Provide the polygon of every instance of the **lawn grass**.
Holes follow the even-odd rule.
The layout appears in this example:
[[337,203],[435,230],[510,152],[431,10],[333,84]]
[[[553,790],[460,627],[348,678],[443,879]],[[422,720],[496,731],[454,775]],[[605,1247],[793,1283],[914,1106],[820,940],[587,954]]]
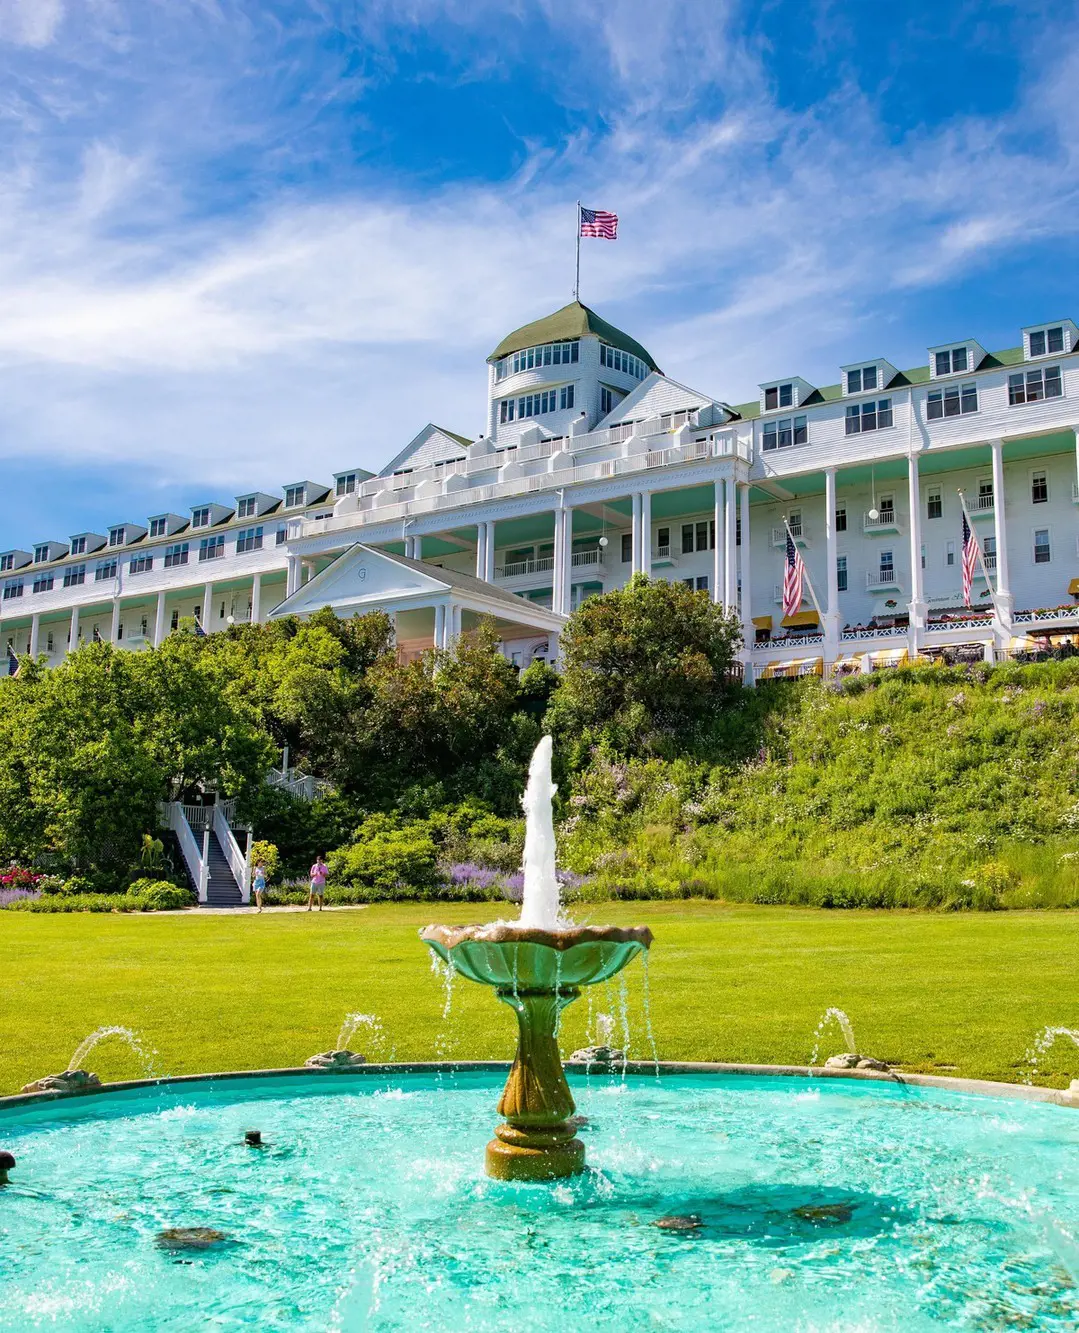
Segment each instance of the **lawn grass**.
[[[488,919],[498,913],[484,905],[390,905],[323,914],[76,916],[0,916],[0,1094],[65,1066],[78,1040],[101,1024],[124,1024],[140,1032],[163,1074],[295,1065],[331,1046],[346,1010],[377,1014],[396,1059],[510,1058],[514,1043],[514,1018],[486,989],[457,981],[449,1020],[443,1019],[443,985],[430,969],[416,930],[433,917],[452,923]],[[1055,911],[952,914],[847,911],[644,902],[597,906],[594,919],[651,925],[655,934],[650,973],[653,1022],[660,1058],[806,1063],[819,1017],[830,1004],[849,1012],[861,1050],[910,1070],[1019,1081],[1033,1037],[1047,1024],[1079,1025],[1078,914]],[[136,1058],[117,1042],[100,1046],[89,1063],[105,1080],[138,1076]],[[1062,1086],[1079,1074],[1079,1050],[1057,1042],[1037,1081]],[[628,970],[633,1055],[646,1056],[640,963]],[[564,1016],[563,1046],[584,1045],[588,1005],[583,997]],[[833,1028],[821,1057],[842,1046]],[[595,1008],[612,1007],[601,993]]]

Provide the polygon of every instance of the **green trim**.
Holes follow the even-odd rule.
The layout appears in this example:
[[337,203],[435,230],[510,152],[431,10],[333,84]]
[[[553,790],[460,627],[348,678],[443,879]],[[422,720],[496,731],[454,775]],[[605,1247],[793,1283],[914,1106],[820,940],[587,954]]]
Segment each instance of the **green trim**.
[[434,423],[430,423],[440,432],[444,435],[458,442],[463,446],[468,446],[473,442],[471,439]]
[[592,334],[613,346],[638,357],[654,372],[659,369],[649,352],[638,342],[600,317],[590,309],[576,301],[549,315],[522,327],[505,337],[487,359],[492,362],[527,347],[577,339]]

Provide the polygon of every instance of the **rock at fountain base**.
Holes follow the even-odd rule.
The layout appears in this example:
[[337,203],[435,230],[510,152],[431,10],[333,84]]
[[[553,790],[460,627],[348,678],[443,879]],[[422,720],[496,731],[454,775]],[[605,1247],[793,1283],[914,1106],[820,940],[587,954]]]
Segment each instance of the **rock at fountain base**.
[[101,1086],[101,1082],[96,1073],[80,1070],[73,1070],[43,1077],[22,1087],[22,1093],[30,1093],[50,1091],[67,1092],[75,1092]]
[[582,1172],[585,1167],[585,1144],[576,1137],[543,1147],[533,1147],[505,1142],[498,1138],[492,1139],[486,1147],[486,1174],[492,1178],[507,1181],[542,1181],[568,1177]]
[[315,1069],[346,1070],[367,1064],[365,1055],[346,1050],[335,1050],[314,1055],[305,1061],[305,1067]]
[[588,1065],[607,1066],[613,1064],[622,1065],[625,1061],[624,1051],[606,1046],[592,1046],[580,1049],[572,1053],[567,1063],[582,1063]]
[[227,1234],[209,1227],[198,1227],[184,1228],[167,1228],[157,1235],[155,1242],[158,1248],[176,1252],[189,1251],[204,1251],[221,1246],[229,1240]]
[[824,1068],[837,1069],[850,1069],[869,1070],[879,1072],[888,1072],[890,1068],[887,1063],[855,1053],[845,1052],[845,1053],[827,1058]]

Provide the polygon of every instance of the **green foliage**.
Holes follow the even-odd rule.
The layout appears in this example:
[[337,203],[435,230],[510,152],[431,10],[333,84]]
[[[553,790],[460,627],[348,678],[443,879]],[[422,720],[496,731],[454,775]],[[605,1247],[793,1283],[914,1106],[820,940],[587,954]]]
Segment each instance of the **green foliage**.
[[588,599],[575,614],[562,636],[563,682],[547,714],[549,724],[580,762],[589,747],[598,745],[613,754],[642,756],[652,753],[672,754],[681,746],[695,742],[705,733],[716,711],[727,706],[732,694],[731,676],[742,637],[737,618],[712,602],[706,593],[693,591],[683,584],[636,575],[625,588]]
[[339,849],[330,855],[328,863],[331,883],[367,891],[372,899],[416,896],[433,887],[438,879],[436,846],[429,834],[415,829],[366,827],[361,840]]
[[66,892],[45,894],[39,899],[17,900],[1,910],[37,913],[108,912],[130,913],[137,912],[171,911],[195,906],[195,898],[189,891],[166,881],[145,877],[135,881],[125,893]]
[[144,832],[139,857],[139,867],[146,871],[162,871],[165,867],[165,852],[163,840],[154,837],[150,834]]
[[257,840],[252,843],[251,852],[251,870],[260,865],[264,868],[267,885],[271,883],[277,874],[280,863],[279,850],[275,844],[266,840]]

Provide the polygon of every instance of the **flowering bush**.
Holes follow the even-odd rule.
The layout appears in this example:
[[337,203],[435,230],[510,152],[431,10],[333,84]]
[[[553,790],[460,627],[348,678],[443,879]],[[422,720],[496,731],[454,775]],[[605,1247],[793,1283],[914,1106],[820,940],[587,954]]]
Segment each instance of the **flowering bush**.
[[0,888],[0,908],[7,907],[16,902],[37,900],[40,895],[36,889],[16,888],[6,888]]
[[20,867],[14,863],[0,873],[0,890],[10,890],[14,889],[29,890],[36,890],[42,877],[29,869]]

